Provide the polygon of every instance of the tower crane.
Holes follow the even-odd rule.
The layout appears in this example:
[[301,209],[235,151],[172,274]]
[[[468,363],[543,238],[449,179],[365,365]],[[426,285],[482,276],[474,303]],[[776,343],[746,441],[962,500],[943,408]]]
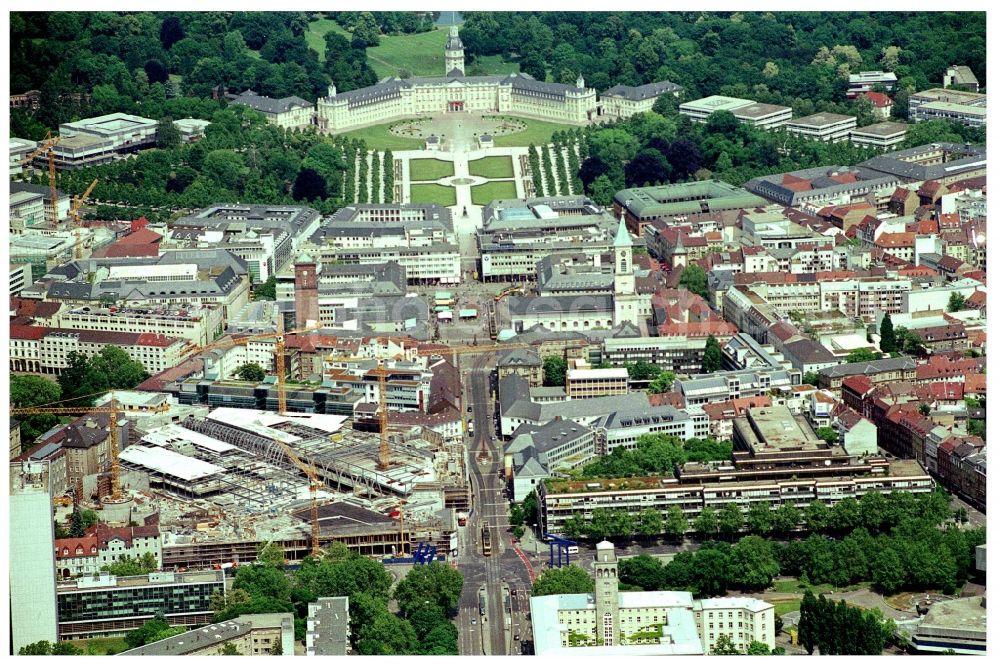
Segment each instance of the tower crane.
[[[63,415],[84,415],[92,413],[106,413],[110,415],[110,439],[111,487],[111,494],[109,499],[113,502],[119,502],[122,498],[120,479],[120,465],[118,457],[120,446],[117,428],[121,411],[120,404],[112,391],[112,396],[107,406],[95,407],[57,407],[44,405],[31,407],[11,407],[10,412],[11,416],[44,414]],[[169,404],[163,403],[149,411],[156,413],[164,412],[169,410]]]
[[311,555],[317,557],[320,553],[319,541],[320,537],[318,513],[317,492],[322,483],[316,472],[315,463],[305,464],[294,451],[286,444],[280,440],[274,439],[283,452],[309,479],[310,502],[311,506],[310,512],[311,532]]
[[83,194],[76,197],[73,201],[69,210],[69,214],[73,222],[75,237],[74,255],[76,259],[82,259],[81,224],[79,210],[87,199],[97,184],[98,179],[94,179],[86,189]]
[[53,148],[60,140],[60,136],[54,136],[49,131],[44,141],[33,151],[26,156],[20,163],[22,166],[27,164],[43,153],[47,153],[48,169],[48,176],[50,189],[51,213],[51,220],[53,229],[58,228],[58,206],[56,180],[55,158]]

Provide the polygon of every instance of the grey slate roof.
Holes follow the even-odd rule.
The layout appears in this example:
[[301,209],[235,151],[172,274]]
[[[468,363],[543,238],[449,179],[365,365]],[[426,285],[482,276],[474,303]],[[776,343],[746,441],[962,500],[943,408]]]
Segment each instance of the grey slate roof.
[[608,89],[601,93],[601,97],[619,96],[634,101],[640,101],[659,96],[668,93],[672,94],[684,90],[681,86],[672,82],[664,80],[639,86],[629,86],[621,84],[616,85]]
[[497,360],[497,367],[541,367],[543,363],[541,358],[537,352],[531,349],[512,349],[500,355]]
[[[43,195],[43,199],[46,203],[50,203],[51,198],[50,193],[51,191],[49,186],[32,184],[19,181],[10,181],[10,191],[11,195],[20,192],[26,192],[34,194],[39,194]],[[56,192],[58,199],[69,196],[61,190],[57,189]]]
[[579,296],[563,296],[527,297],[511,296],[509,302],[510,315],[539,315],[551,313],[583,313],[587,312],[600,313],[614,312],[614,306],[613,297],[609,295],[583,295]]
[[965,171],[985,166],[986,148],[949,143],[936,144],[952,153],[952,159],[944,164],[929,164],[925,165],[903,161],[905,159],[927,151],[928,145],[892,152],[877,156],[857,165],[873,171],[915,181],[934,180],[948,176],[952,177]]
[[818,374],[832,378],[841,378],[856,375],[867,375],[896,370],[916,370],[916,361],[910,356],[901,356],[896,358],[881,359],[873,361],[849,363],[822,369]]
[[239,94],[233,101],[232,99],[232,104],[239,104],[248,106],[253,109],[262,113],[275,114],[283,113],[298,108],[310,108],[314,105],[303,98],[296,96],[292,96],[278,99],[262,96],[249,89]]
[[348,596],[340,597],[320,597],[317,601],[309,603],[307,625],[313,627],[306,632],[310,639],[316,656],[342,656],[346,654],[347,642],[349,631],[349,615]]

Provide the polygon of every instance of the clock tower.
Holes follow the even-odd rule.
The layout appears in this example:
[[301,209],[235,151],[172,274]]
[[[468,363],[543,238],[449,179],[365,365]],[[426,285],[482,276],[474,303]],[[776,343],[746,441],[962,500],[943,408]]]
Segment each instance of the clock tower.
[[639,322],[639,305],[636,291],[632,257],[633,247],[632,238],[628,231],[623,214],[620,220],[614,243],[614,286],[615,326],[625,322],[638,326]]
[[597,544],[594,569],[595,573],[595,601],[597,641],[597,645],[610,646],[620,644],[619,627],[619,596],[618,563],[613,544],[606,540]]

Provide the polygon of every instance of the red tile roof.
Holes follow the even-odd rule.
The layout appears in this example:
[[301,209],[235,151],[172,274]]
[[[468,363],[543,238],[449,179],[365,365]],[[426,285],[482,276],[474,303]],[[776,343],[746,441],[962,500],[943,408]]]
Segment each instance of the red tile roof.
[[[95,535],[91,534],[76,538],[73,537],[54,540],[54,546],[55,556],[57,560],[68,559],[73,559],[79,557],[97,557],[98,541]],[[83,551],[79,554],[76,553],[78,547]]]
[[116,241],[118,244],[129,245],[141,245],[158,243],[162,240],[163,236],[147,228],[141,228]]
[[876,247],[899,248],[913,247],[915,243],[915,235],[911,232],[899,232],[895,233],[884,233],[875,240]]
[[891,107],[893,103],[892,99],[884,93],[878,92],[873,92],[869,91],[864,93],[864,96],[868,98],[876,108],[882,108]]
[[856,375],[845,378],[841,384],[842,390],[845,388],[860,396],[864,395],[874,387],[874,385],[868,377],[864,375]]
[[56,301],[44,301],[33,299],[29,299],[13,296],[10,300],[10,309],[14,312],[16,317],[34,317],[45,318],[50,317],[59,311],[63,303]]
[[11,325],[9,328],[9,334],[11,339],[22,340],[39,340],[46,335],[48,331],[53,330],[46,327],[41,327],[22,325]]

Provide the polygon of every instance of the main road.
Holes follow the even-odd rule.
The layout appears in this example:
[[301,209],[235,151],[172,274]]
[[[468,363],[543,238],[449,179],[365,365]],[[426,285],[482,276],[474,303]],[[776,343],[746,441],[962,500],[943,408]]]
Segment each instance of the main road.
[[[471,407],[475,435],[468,440],[466,452],[472,496],[472,507],[466,527],[461,531],[457,567],[464,577],[464,584],[459,604],[458,624],[460,653],[471,655],[505,655],[511,653],[508,637],[511,633],[504,631],[503,585],[520,597],[530,589],[530,578],[526,567],[511,545],[510,527],[500,474],[503,466],[502,451],[492,435],[495,431],[490,386],[490,373],[494,359],[492,353],[473,357],[468,373],[463,379],[467,405]],[[492,550],[491,556],[483,556],[481,532],[484,526],[489,531]],[[485,589],[487,602],[484,615],[480,615],[480,589]]]

